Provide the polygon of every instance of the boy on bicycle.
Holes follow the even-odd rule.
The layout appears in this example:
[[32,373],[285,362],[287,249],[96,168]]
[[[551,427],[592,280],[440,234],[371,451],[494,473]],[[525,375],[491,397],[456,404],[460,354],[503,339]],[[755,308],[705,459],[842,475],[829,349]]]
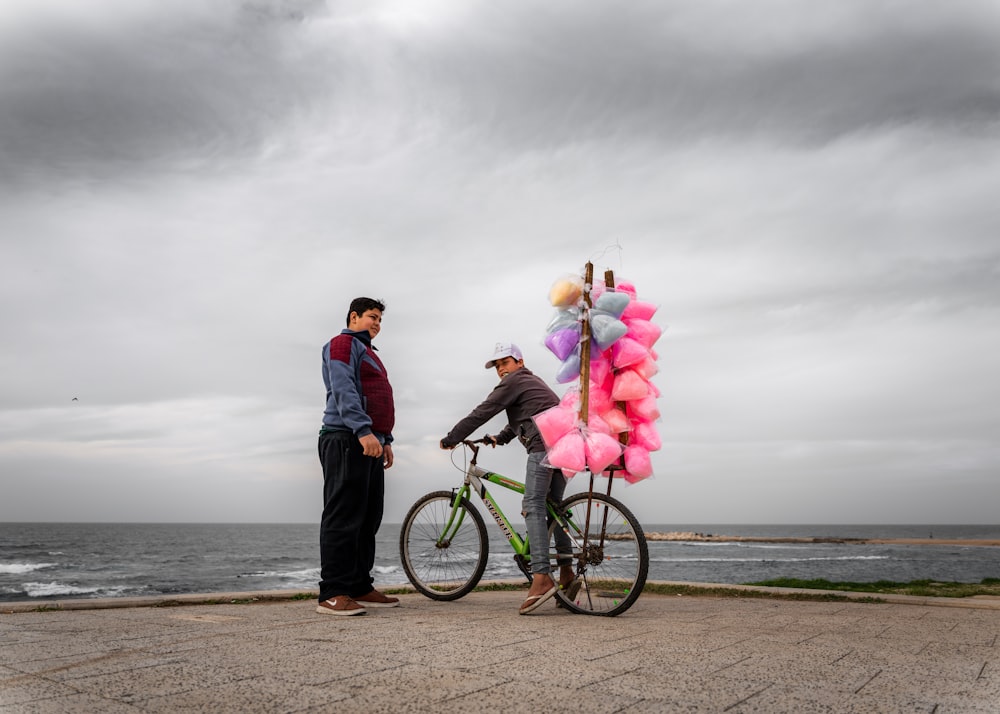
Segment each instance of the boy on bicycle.
[[[458,422],[440,444],[441,449],[453,449],[474,431],[505,409],[509,423],[496,435],[486,437],[494,446],[507,444],[517,437],[528,452],[522,513],[526,524],[529,544],[533,552],[531,563],[532,582],[526,599],[519,609],[519,614],[528,614],[554,595],[561,584],[572,599],[576,585],[571,562],[560,563],[560,581],[558,586],[552,577],[548,554],[548,525],[546,521],[546,495],[558,503],[562,501],[567,480],[560,470],[541,465],[547,451],[532,417],[558,404],[559,398],[545,382],[525,367],[520,349],[514,343],[497,343],[492,356],[485,364],[486,369],[495,368],[500,380],[484,401]],[[572,553],[572,546],[568,535],[556,529],[556,553]]]

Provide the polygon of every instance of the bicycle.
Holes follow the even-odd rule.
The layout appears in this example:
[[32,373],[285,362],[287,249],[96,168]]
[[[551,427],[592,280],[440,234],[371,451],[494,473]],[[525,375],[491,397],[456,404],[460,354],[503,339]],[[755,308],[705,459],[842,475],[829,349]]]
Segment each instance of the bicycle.
[[[400,551],[403,568],[415,589],[433,600],[452,601],[472,592],[484,574],[489,556],[489,541],[483,517],[470,500],[471,493],[477,494],[512,548],[517,565],[530,582],[530,543],[516,532],[486,487],[487,482],[523,494],[525,484],[477,466],[479,444],[491,443],[485,439],[461,442],[472,453],[461,485],[449,491],[433,491],[417,500],[406,515],[400,532]],[[637,600],[645,584],[649,565],[648,549],[644,533],[637,519],[622,503],[608,495],[583,491],[570,496],[557,505],[550,498],[547,504],[550,545],[556,528],[563,528],[573,543],[573,553],[548,553],[555,572],[557,563],[571,558],[581,585],[576,597],[571,600],[561,588],[557,592],[558,603],[573,613],[603,616],[616,616],[626,611]]]

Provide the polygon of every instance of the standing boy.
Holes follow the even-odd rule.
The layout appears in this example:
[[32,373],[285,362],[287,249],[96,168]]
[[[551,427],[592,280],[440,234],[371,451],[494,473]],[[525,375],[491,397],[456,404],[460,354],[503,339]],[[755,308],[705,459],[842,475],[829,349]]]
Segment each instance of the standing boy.
[[322,371],[326,392],[326,404],[318,447],[324,478],[324,504],[320,532],[321,576],[317,611],[322,614],[341,615],[364,615],[367,607],[396,607],[400,601],[374,589],[371,573],[375,563],[376,535],[381,523],[384,503],[384,470],[393,465],[392,432],[394,424],[393,394],[385,368],[370,342],[380,331],[384,303],[371,298],[359,297],[352,301],[347,316],[347,328],[324,345]]

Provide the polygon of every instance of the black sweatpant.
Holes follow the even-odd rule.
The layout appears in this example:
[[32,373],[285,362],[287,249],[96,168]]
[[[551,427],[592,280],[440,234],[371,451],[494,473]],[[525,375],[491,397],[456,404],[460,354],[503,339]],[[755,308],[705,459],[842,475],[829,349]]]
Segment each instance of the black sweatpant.
[[382,457],[366,457],[358,438],[351,432],[327,432],[319,436],[318,449],[324,477],[324,506],[320,529],[321,579],[319,583],[319,602],[341,595],[358,598],[373,590],[372,571],[374,567],[376,547],[376,535],[382,521],[384,501],[384,466]]

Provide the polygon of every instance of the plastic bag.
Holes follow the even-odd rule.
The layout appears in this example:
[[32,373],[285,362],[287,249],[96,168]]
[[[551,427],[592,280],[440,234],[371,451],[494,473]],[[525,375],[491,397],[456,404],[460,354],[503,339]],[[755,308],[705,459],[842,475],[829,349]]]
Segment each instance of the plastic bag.
[[630,445],[625,448],[624,453],[625,468],[632,476],[640,479],[648,477],[652,474],[652,465],[649,451],[643,447],[634,445]]
[[577,428],[562,436],[548,451],[546,460],[551,467],[570,471],[575,473],[584,470],[586,466],[585,441],[582,432]]
[[657,306],[651,303],[637,300],[632,300],[622,313],[622,319],[637,319],[650,320],[657,310]]
[[650,476],[636,476],[627,471],[623,471],[622,477],[630,484],[634,484]]
[[658,373],[659,369],[654,358],[651,356],[640,362],[630,366],[630,367],[646,380],[650,379]]
[[631,298],[627,293],[607,291],[603,293],[595,300],[593,305],[594,309],[600,310],[609,314],[616,318],[620,318],[624,310],[631,300]]
[[622,292],[627,294],[634,300],[637,298],[637,292],[635,286],[631,281],[621,280],[617,280],[614,290],[618,292]]
[[533,419],[547,448],[551,448],[561,438],[578,425],[578,412],[561,404],[535,415]]
[[614,344],[627,333],[628,327],[619,319],[607,313],[595,311],[591,311],[590,316],[591,333],[597,345],[602,352]]
[[601,353],[597,353],[597,357],[593,358],[595,354],[592,350],[591,356],[590,369],[589,375],[591,380],[597,384],[602,385],[609,381],[611,374],[611,364],[609,360],[604,358]]
[[603,433],[609,435],[614,435],[610,427],[603,417],[596,413],[590,412],[588,415],[587,428],[593,432]]
[[629,401],[646,397],[649,393],[649,383],[633,370],[627,369],[618,374],[614,380],[614,385],[611,394],[613,401]]
[[560,400],[560,403],[563,407],[578,411],[580,402],[580,396],[579,387],[575,386],[569,388]]
[[544,343],[560,361],[565,361],[579,344],[581,331],[579,323],[574,327],[570,327],[559,329],[551,333],[545,338]]
[[576,308],[558,310],[550,321],[546,329],[547,333],[580,324],[581,316],[580,310]]
[[579,352],[578,349],[565,359],[557,372],[555,379],[558,383],[562,384],[567,383],[579,378],[581,363]]
[[612,408],[602,414],[601,417],[605,422],[613,434],[617,434],[631,430],[632,426],[625,413],[620,408]]
[[649,350],[634,339],[627,337],[621,337],[612,347],[613,364],[616,368],[621,369],[642,362],[650,356]]
[[651,395],[646,397],[628,402],[626,406],[628,416],[633,422],[642,421],[652,422],[660,418],[660,414],[655,397]]
[[586,437],[585,443],[586,465],[592,473],[601,473],[610,465],[619,459],[622,453],[622,445],[617,438],[604,433],[592,431]]
[[583,281],[581,277],[577,275],[567,275],[555,281],[550,290],[549,295],[550,303],[556,307],[569,307],[575,305],[581,299],[583,292]]
[[652,347],[662,334],[662,328],[655,324],[647,320],[637,319],[627,320],[627,336],[634,340],[648,349]]
[[630,435],[630,444],[644,447],[650,452],[659,450],[661,447],[661,439],[654,425],[650,422],[634,422],[632,431]]
[[603,413],[612,407],[614,401],[611,395],[611,391],[604,386],[591,381],[588,394],[588,411],[593,411],[599,413]]

